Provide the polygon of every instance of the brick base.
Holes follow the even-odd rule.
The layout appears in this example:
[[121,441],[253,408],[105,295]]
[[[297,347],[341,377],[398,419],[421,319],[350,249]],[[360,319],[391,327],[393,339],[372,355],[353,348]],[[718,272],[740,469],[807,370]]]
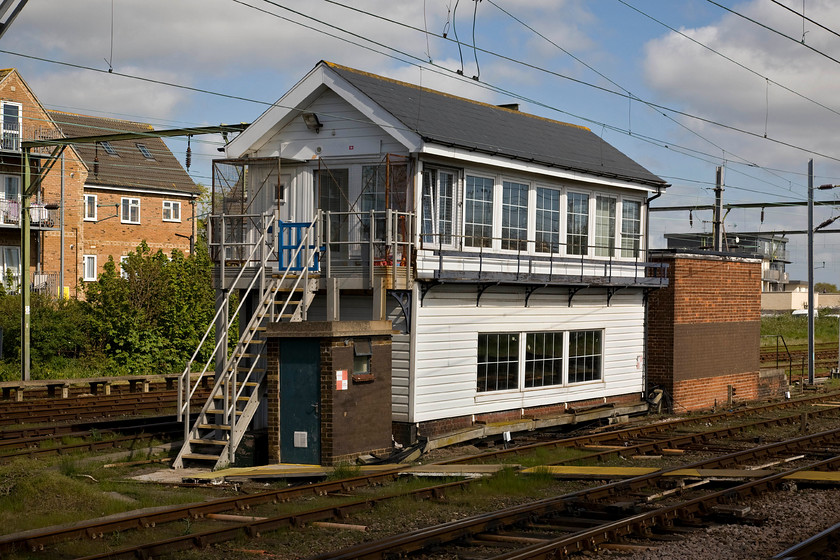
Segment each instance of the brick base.
[[759,371],[728,375],[675,381],[671,394],[672,410],[677,413],[710,409],[716,406],[727,406],[729,397],[729,385],[733,388],[732,402],[740,402],[756,400],[759,398]]
[[762,370],[759,376],[758,387],[758,399],[766,399],[783,396],[789,389],[789,384],[786,371],[782,368],[778,369],[772,369]]
[[487,424],[550,416],[567,413],[571,414],[582,409],[607,404],[619,405],[641,403],[642,399],[639,392],[617,396],[528,408],[519,408],[482,414],[454,417],[422,422],[417,425],[415,430],[414,424],[399,422],[392,422],[392,432],[395,440],[402,444],[412,444],[417,436],[431,438],[466,429],[478,424]]

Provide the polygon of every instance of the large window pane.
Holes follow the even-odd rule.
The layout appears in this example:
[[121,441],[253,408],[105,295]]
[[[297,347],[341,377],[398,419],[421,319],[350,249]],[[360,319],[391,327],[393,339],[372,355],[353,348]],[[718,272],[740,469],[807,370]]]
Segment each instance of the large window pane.
[[527,250],[527,222],[528,200],[528,184],[503,181],[503,187],[501,245],[502,249]]
[[596,203],[595,230],[595,256],[614,256],[615,252],[616,201],[614,197],[596,196]]
[[537,187],[536,208],[535,245],[536,251],[541,252],[555,253],[559,251],[560,200],[560,191],[553,189]]
[[588,251],[588,230],[589,208],[589,197],[587,194],[575,193],[568,193],[567,198],[567,253],[574,255],[585,255]]
[[[382,241],[385,237],[386,182],[386,166],[363,166],[362,173],[361,209],[363,213],[361,217],[362,229],[362,239],[366,241],[371,240]],[[374,220],[372,228],[370,221],[370,211],[374,211]]]
[[478,334],[477,377],[477,392],[483,392],[513,389],[518,388],[519,346],[519,335],[514,333]]
[[527,333],[525,351],[525,388],[562,384],[563,348],[563,332],[540,332],[538,333]]
[[602,331],[596,330],[594,331],[570,331],[569,336],[569,368],[568,379],[569,383],[575,383],[602,379]]
[[637,258],[639,253],[641,234],[641,201],[634,201],[624,200],[622,203],[622,219],[621,242],[621,256],[626,257]]
[[494,180],[492,179],[467,175],[465,185],[465,245],[475,247],[492,247],[492,242],[493,190]]
[[423,172],[422,227],[423,242],[448,245],[452,243],[452,232],[454,197],[454,173],[441,170],[429,169]]

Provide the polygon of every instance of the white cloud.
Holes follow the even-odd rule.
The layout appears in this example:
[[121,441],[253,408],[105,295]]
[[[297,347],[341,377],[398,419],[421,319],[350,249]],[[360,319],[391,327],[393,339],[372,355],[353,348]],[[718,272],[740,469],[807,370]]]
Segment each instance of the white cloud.
[[[150,121],[155,120],[170,120],[174,118],[179,105],[185,101],[186,95],[184,91],[147,82],[139,81],[107,73],[99,74],[83,70],[70,70],[28,77],[27,81],[40,100],[45,106],[69,112],[107,114],[130,120]],[[180,79],[175,73],[144,69],[126,68],[127,73],[138,73],[164,81],[171,82]]]
[[[680,31],[748,68],[751,72],[673,32],[649,42],[645,50],[645,74],[648,84],[666,104],[714,121],[824,153],[832,153],[840,116],[803,98],[808,97],[840,112],[840,108],[829,93],[840,87],[840,75],[837,64],[809,50],[804,46],[729,13],[713,25]],[[725,132],[719,127],[689,119],[683,121],[712,139],[725,140],[731,151],[765,165],[800,165],[809,157],[803,152],[767,142]],[[798,39],[802,36],[802,20],[783,8],[758,0],[735,7],[739,12]],[[840,21],[840,4],[824,1],[808,3],[806,16],[827,23]],[[818,50],[830,52],[837,38],[806,23],[806,43]],[[780,84],[802,95],[789,92],[771,82]]]

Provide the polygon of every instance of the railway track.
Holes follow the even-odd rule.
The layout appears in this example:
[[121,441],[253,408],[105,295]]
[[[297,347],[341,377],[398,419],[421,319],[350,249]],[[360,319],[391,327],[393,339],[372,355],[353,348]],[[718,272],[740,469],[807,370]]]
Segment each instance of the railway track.
[[[222,512],[240,510],[297,499],[303,496],[318,496],[337,493],[344,494],[372,484],[383,484],[393,480],[402,472],[402,468],[343,481],[324,483],[208,502],[184,507],[168,508],[154,513],[144,512],[105,522],[93,521],[77,525],[71,529],[49,529],[16,537],[8,536],[0,539],[0,553],[22,550],[43,550],[50,554],[58,544],[68,540],[82,538],[97,538],[119,531],[160,526],[173,521],[188,519],[196,520]],[[706,424],[728,421],[750,415],[767,415],[777,408],[784,410],[797,406],[816,404],[832,395],[779,403],[736,412],[671,421],[653,425],[615,430],[552,442],[548,442],[443,462],[451,464],[502,459],[553,446],[585,446],[595,442],[623,442],[625,449],[603,451],[583,458],[591,461],[601,455],[601,459],[616,454],[641,454],[707,442],[717,437],[731,437],[760,426],[788,426],[802,420],[802,414],[792,414],[779,418],[763,418],[737,426],[730,426],[660,437],[655,441],[639,441],[658,436],[668,431],[683,430],[694,423]],[[90,558],[108,557],[121,558],[146,557],[224,541],[245,535],[254,536],[282,527],[298,527],[314,520],[342,520],[356,511],[370,508],[379,500],[368,497],[358,500],[350,500],[345,502],[311,510],[275,515],[244,523],[215,521],[220,528],[141,544]],[[639,492],[644,486],[635,486],[643,482],[648,487],[655,487],[665,474],[660,473],[659,478],[649,477],[602,486],[600,492],[609,492],[601,496],[594,489],[590,493],[564,497],[559,503],[595,502],[603,500],[615,492],[614,500],[623,492]],[[827,445],[828,439],[819,440],[810,436],[796,444],[784,443],[770,444],[752,450],[744,450],[718,457],[718,466],[738,464],[731,457],[745,457],[753,461],[762,456],[766,459],[781,452],[792,453],[792,445],[815,447],[817,440]],[[438,485],[417,491],[422,495],[434,497],[453,490],[449,485]],[[826,407],[809,412],[813,418],[837,413],[835,408]],[[830,444],[835,444],[840,437],[835,430],[831,435]],[[604,512],[590,511],[587,515],[604,517]],[[712,460],[705,460],[694,465],[713,465]],[[395,496],[383,496],[384,501]],[[469,484],[464,480],[459,486]]]
[[[164,390],[155,392],[141,393],[129,393],[106,396],[82,396],[65,399],[47,399],[22,402],[5,401],[0,404],[0,430],[5,432],[8,426],[65,423],[96,418],[139,416],[154,413],[174,412],[177,405],[177,390]],[[203,392],[209,395],[209,389]],[[0,433],[0,438],[6,437]]]

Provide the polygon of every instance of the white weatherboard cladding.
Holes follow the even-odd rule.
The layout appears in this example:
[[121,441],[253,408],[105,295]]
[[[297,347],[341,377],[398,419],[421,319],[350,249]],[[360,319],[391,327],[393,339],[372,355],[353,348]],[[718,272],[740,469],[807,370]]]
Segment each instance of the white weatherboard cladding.
[[321,157],[339,157],[366,156],[396,152],[405,152],[405,148],[343,99],[331,91],[327,90],[302,112],[315,113],[323,126],[317,133],[309,129],[299,115],[260,148],[258,156],[280,156],[284,158],[300,160],[309,160]]
[[[639,362],[644,350],[644,310],[641,292],[633,289],[615,294],[607,308],[605,289],[590,289],[588,295],[580,291],[573,299],[572,307],[568,307],[568,291],[548,287],[542,295],[539,290],[531,296],[528,307],[524,306],[524,289],[511,286],[489,288],[476,306],[476,286],[436,286],[427,293],[422,307],[415,305],[413,409],[412,422],[585,400],[643,391],[643,373]],[[479,332],[523,332],[589,330],[604,330],[603,380],[566,386],[482,393],[476,391],[477,336]]]

